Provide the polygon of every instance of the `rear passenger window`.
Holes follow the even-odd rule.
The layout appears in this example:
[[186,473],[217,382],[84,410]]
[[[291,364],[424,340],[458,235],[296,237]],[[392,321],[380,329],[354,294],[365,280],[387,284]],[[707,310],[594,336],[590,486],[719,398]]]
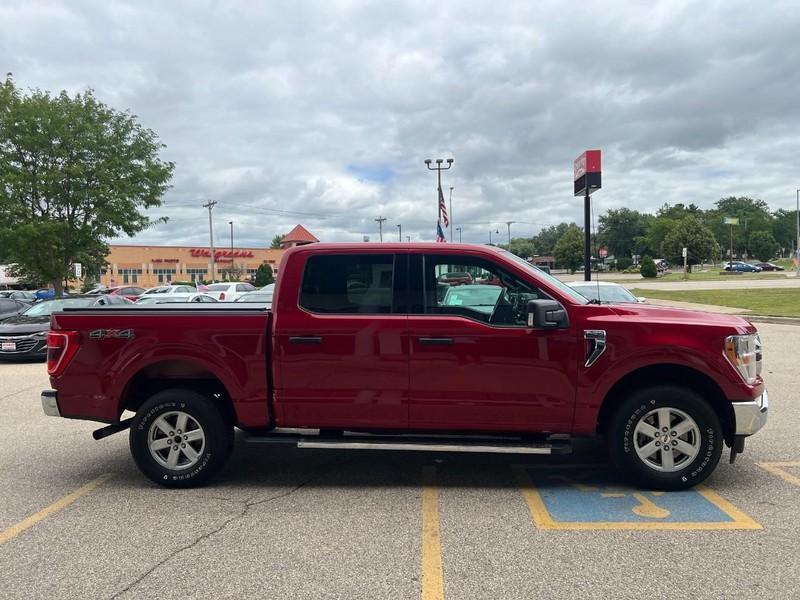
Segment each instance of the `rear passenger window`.
[[392,312],[393,297],[394,255],[349,255],[316,255],[309,258],[305,268],[301,292],[300,306],[312,312],[323,313],[364,314],[383,314]]

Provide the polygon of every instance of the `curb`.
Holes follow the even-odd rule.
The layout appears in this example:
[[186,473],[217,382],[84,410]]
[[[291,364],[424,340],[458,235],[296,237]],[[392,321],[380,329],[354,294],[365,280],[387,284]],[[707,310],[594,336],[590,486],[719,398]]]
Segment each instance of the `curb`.
[[800,326],[800,318],[792,317],[779,317],[777,316],[741,314],[741,316],[751,321],[776,324],[783,324]]

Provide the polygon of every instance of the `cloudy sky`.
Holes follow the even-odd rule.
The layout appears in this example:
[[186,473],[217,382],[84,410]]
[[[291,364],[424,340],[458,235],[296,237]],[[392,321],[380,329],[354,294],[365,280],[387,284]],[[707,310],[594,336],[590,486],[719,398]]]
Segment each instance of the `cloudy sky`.
[[454,221],[463,228],[463,241],[488,242],[489,231],[505,234],[510,219],[514,236],[531,235],[548,224],[582,219],[581,200],[572,197],[572,160],[586,148],[603,149],[603,189],[594,196],[596,213],[623,206],[652,211],[665,202],[693,202],[707,208],[726,194],[763,198],[773,208],[793,208],[800,179],[800,11],[796,2],[514,2],[384,2],[272,0],[265,2],[24,2],[0,0],[0,67],[25,88],[78,91],[91,86],[106,104],[135,113],[144,126],[154,129],[167,146],[162,156],[177,163],[172,187],[154,216],[169,215],[170,222],[138,235],[132,243],[208,244],[207,213],[200,204],[214,198],[215,238],[229,244],[229,220],[235,222],[236,245],[265,246],[273,237],[300,222],[324,241],[378,239],[377,216],[385,216],[384,239],[397,239],[399,224],[412,240],[433,240],[436,215],[436,177],[423,164],[425,158],[454,157],[454,167],[443,175],[446,195],[452,185]]

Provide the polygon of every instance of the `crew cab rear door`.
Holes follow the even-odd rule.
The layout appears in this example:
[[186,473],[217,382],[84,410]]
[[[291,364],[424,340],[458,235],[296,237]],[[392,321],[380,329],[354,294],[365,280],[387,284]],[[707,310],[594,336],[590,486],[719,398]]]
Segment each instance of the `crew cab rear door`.
[[294,257],[292,267],[282,270],[275,314],[275,408],[279,426],[292,427],[405,429],[408,425],[408,317],[399,301],[406,287],[407,255],[373,249],[360,252],[307,252]]
[[[567,329],[537,329],[527,326],[527,304],[529,300],[550,298],[535,283],[492,262],[483,256],[443,253],[411,256],[410,289],[421,289],[416,301],[412,301],[409,319],[410,355],[410,427],[416,429],[552,432],[567,432],[571,429],[574,406],[578,347],[574,333]],[[445,274],[454,271],[471,273],[472,282],[449,282]]]

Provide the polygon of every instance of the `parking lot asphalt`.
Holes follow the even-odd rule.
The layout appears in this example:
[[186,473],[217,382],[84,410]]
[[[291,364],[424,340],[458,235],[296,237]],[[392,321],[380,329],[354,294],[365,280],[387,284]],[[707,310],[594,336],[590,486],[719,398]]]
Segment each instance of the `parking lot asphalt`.
[[797,326],[760,324],[771,405],[768,427],[748,441],[747,451],[729,466],[726,456],[706,485],[707,497],[700,494],[662,495],[627,488],[605,469],[606,457],[598,441],[579,443],[574,454],[559,460],[505,456],[304,450],[245,445],[239,435],[236,451],[220,478],[204,489],[164,490],[148,482],[133,466],[124,432],[96,443],[89,437],[96,424],[43,416],[38,393],[49,386],[43,364],[0,363],[0,598],[424,598],[470,599],[481,598],[757,598],[792,597],[800,583],[800,446],[800,390],[797,386],[800,350]]

